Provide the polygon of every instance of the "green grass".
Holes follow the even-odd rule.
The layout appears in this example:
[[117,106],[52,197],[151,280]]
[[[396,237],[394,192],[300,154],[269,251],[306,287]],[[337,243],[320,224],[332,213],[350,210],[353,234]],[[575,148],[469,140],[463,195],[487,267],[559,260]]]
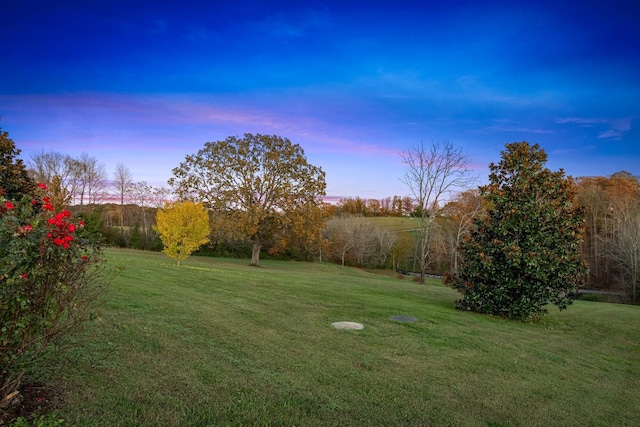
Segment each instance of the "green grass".
[[411,217],[368,217],[367,219],[377,226],[383,227],[392,231],[399,232],[403,231],[408,232],[415,231],[419,226],[419,219]]
[[[191,257],[179,268],[159,253],[108,250],[109,265],[124,267],[104,297],[100,317],[67,339],[76,346],[51,363],[43,375],[61,387],[63,403],[60,414],[71,426],[195,426],[226,425],[347,426],[351,425],[524,426],[538,425],[587,426],[637,425],[640,418],[640,307],[578,301],[565,312],[555,311],[540,323],[526,324],[453,310],[456,293],[435,281],[426,285],[328,264],[265,261],[260,269],[247,266],[247,261]],[[330,323],[342,320],[364,323],[364,331],[338,331]],[[393,314],[417,317],[418,323],[400,323],[388,320]]]

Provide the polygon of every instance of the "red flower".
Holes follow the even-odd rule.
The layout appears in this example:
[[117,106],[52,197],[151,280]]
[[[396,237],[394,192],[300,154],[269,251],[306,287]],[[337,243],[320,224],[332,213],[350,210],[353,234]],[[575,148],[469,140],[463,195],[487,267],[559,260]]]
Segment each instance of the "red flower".
[[49,197],[45,197],[44,196],[43,201],[45,204],[42,208],[49,211],[53,211],[54,209],[53,205],[51,204],[50,199]]
[[28,224],[24,226],[24,231],[26,232],[30,232],[32,230],[32,226],[29,224]]
[[10,201],[6,201],[5,204],[5,208],[8,210],[13,210],[15,208],[15,204],[14,206]]
[[46,184],[42,183],[38,183],[37,186],[42,189],[44,190],[48,189],[47,188]]
[[81,258],[82,262],[86,262],[88,259],[89,258],[85,255],[84,254]]
[[28,273],[23,273],[21,276],[22,279],[26,279],[28,277]]
[[69,224],[68,229],[69,232],[75,232],[76,228],[75,224]]
[[80,227],[85,227],[85,222],[82,220],[80,220],[79,223],[78,223]]

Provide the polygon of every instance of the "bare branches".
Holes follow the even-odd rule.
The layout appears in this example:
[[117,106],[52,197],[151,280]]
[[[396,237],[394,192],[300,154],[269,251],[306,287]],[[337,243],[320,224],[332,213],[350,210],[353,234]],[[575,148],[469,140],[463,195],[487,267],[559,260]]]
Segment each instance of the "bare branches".
[[433,142],[427,146],[422,141],[420,145],[410,147],[403,155],[403,163],[408,167],[401,181],[408,186],[416,201],[420,218],[419,235],[419,258],[421,269],[421,283],[424,283],[424,276],[429,263],[429,249],[433,237],[435,224],[434,220],[441,202],[455,190],[462,190],[468,188],[476,179],[468,168],[469,158],[460,148],[456,148],[448,141],[441,142]]
[[433,142],[428,146],[423,143],[410,147],[403,155],[403,163],[408,167],[401,181],[409,187],[419,206],[424,210],[436,208],[443,199],[454,191],[467,189],[476,181],[476,177],[471,175],[471,171],[468,167],[469,157],[459,148],[454,147],[452,143],[448,141],[442,142]]

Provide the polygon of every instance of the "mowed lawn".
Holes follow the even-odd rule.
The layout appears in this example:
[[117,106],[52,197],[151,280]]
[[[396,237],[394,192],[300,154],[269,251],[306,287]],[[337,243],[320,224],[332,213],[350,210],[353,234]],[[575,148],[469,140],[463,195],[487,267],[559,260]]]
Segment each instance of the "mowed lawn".
[[[640,425],[640,307],[578,301],[563,313],[552,307],[551,315],[539,323],[528,324],[453,310],[456,293],[434,280],[427,285],[329,264],[265,261],[260,269],[247,266],[249,261],[191,257],[179,268],[162,254],[136,251],[107,250],[108,265],[122,269],[104,297],[99,318],[65,340],[75,345],[47,368],[43,375],[48,382],[60,385],[65,426],[215,426],[219,425],[348,426],[591,426]],[[363,331],[334,330],[330,323],[345,320],[365,324]],[[397,315],[417,317],[417,323],[399,323],[388,318]]]

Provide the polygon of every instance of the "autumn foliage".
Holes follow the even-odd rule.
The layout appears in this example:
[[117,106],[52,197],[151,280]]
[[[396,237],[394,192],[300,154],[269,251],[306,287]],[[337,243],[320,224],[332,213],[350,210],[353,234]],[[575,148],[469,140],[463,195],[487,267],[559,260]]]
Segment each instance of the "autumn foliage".
[[241,138],[232,136],[223,141],[209,142],[195,155],[190,155],[177,167],[173,169],[174,176],[168,181],[180,199],[202,203],[212,213],[212,224],[217,234],[223,238],[251,241],[252,249],[251,265],[259,266],[259,257],[262,247],[287,237],[281,230],[304,232],[303,240],[317,240],[323,225],[322,204],[321,197],[325,195],[325,174],[320,168],[308,163],[303,150],[298,144],[293,144],[287,139],[274,135],[246,134]]
[[163,252],[168,256],[176,260],[178,265],[202,245],[209,241],[209,218],[207,212],[203,209],[202,205],[190,202],[177,202],[179,203],[166,204],[164,209],[159,209],[156,215],[156,221],[157,225],[153,227],[160,235],[164,247]]
[[583,211],[575,202],[576,188],[572,180],[564,176],[564,171],[553,172],[544,167],[547,155],[537,144],[532,146],[525,142],[507,144],[499,164],[490,164],[490,184],[480,188],[490,207],[486,216],[476,221],[476,227],[460,246],[461,266],[457,273],[446,277],[445,282],[462,294],[456,304],[459,309],[504,316],[513,319],[529,319],[546,313],[546,304],[553,303],[562,310],[572,303],[570,297],[583,282],[587,270],[579,253],[583,224]]

